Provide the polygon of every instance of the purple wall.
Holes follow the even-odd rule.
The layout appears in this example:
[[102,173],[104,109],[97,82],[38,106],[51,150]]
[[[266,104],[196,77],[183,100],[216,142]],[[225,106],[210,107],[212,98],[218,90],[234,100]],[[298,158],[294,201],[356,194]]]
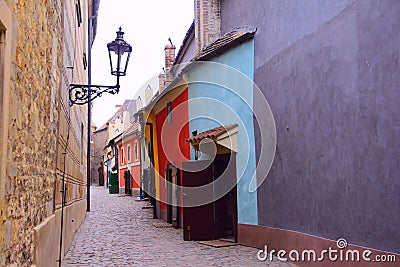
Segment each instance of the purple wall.
[[[274,114],[277,128],[277,151],[270,174],[258,191],[259,225],[293,230],[335,240],[343,236],[350,243],[400,253],[400,247],[400,77],[400,1],[361,1],[221,0],[221,21],[223,33],[237,26],[250,25],[258,28],[255,38],[255,81],[266,97]],[[255,109],[261,107],[255,98]],[[261,139],[256,130],[256,143]]]

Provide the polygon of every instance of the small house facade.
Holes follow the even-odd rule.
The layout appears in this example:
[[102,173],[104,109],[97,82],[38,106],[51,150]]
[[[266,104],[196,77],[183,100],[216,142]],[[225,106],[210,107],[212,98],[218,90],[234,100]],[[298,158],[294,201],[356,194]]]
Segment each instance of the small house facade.
[[139,124],[135,121],[120,137],[115,144],[118,148],[118,157],[119,165],[118,163],[119,183],[119,194],[125,194],[139,196],[140,170],[140,135],[138,128]]

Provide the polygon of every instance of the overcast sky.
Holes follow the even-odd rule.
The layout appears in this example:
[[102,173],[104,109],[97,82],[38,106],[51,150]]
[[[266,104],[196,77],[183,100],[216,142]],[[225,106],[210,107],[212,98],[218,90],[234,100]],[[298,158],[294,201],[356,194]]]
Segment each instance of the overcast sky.
[[147,80],[161,72],[164,65],[164,48],[170,37],[178,52],[183,39],[193,20],[194,16],[193,0],[148,0],[144,1],[132,0],[101,0],[100,3],[97,33],[92,52],[92,84],[107,85],[116,85],[116,76],[111,76],[107,49],[106,44],[115,39],[117,30],[121,26],[125,33],[124,38],[133,48],[126,76],[120,78],[121,90],[118,95],[105,94],[93,101],[92,120],[98,128],[107,121],[116,111],[115,105],[122,104],[125,99],[136,99],[138,90]]

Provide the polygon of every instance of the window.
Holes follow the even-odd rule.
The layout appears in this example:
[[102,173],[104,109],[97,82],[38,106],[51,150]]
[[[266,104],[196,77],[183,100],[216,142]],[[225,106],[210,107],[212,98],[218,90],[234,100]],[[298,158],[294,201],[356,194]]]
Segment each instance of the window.
[[[13,29],[17,29],[13,22],[13,14],[9,8],[5,1],[0,1],[0,160],[1,164],[0,171],[0,199],[4,198],[5,187],[6,181],[2,178],[7,176],[5,172],[6,170],[5,165],[3,169],[3,163],[7,161],[7,153],[8,127],[9,115],[1,111],[5,110],[9,110],[9,105],[11,102],[9,98],[10,94],[10,90],[11,78],[10,80],[12,51],[16,43],[12,41],[16,39],[15,33]],[[8,176],[15,176],[13,168],[9,168],[12,174]]]
[[138,144],[136,141],[134,144],[134,149],[135,161],[138,161]]
[[[4,68],[5,70],[5,42],[6,32],[1,20],[2,18],[0,15],[0,111],[1,109],[0,116],[0,162],[8,162],[4,159],[8,159],[5,157],[3,160],[4,153],[3,154],[4,148],[3,144],[6,143],[7,135],[3,136],[3,127],[9,127],[6,123],[8,120],[2,112],[3,110],[3,106],[6,105],[5,98],[4,94],[6,90],[5,85]],[[2,194],[3,190],[3,187],[5,184],[2,179],[3,175],[2,170],[3,168],[0,167],[0,199],[4,198]],[[0,3],[0,7],[1,5],[3,3]]]
[[172,107],[171,102],[168,102],[167,105],[167,123],[170,124],[172,123],[172,112],[171,114]]
[[0,23],[0,84],[2,90],[3,79],[3,75],[4,59],[4,55],[5,37],[5,32],[4,28],[1,23],[1,20]]
[[78,0],[75,5],[76,7],[76,11],[77,19],[78,27],[80,27],[82,23],[82,16],[81,5],[80,0]]
[[81,148],[81,165],[83,165],[84,153],[84,127],[83,123],[81,123],[81,134],[80,138]]
[[88,65],[87,64],[87,58],[86,53],[83,53],[83,66],[86,71]]
[[131,162],[131,147],[129,144],[127,147],[127,159],[128,163]]
[[121,151],[121,163],[124,164],[124,149],[122,146]]

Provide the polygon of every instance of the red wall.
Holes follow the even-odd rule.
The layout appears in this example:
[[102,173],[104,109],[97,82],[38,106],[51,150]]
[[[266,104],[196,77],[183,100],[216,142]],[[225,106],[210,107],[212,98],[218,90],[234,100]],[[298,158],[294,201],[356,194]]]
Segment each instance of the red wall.
[[157,139],[158,149],[159,172],[160,176],[160,197],[161,201],[160,206],[160,210],[167,210],[167,205],[165,204],[166,196],[166,192],[164,176],[164,170],[166,169],[169,162],[175,162],[176,166],[181,166],[182,162],[190,160],[190,144],[186,141],[189,137],[188,110],[188,89],[186,88],[177,98],[171,101],[172,117],[172,124],[167,124],[167,107],[163,108],[156,116]]
[[132,166],[130,172],[131,170],[131,177],[132,175],[131,182],[132,188],[136,188],[139,189],[140,175],[140,165],[136,166]]
[[[139,188],[140,174],[140,143],[135,134],[133,136],[129,136],[130,139],[121,141],[123,143],[118,145],[119,149],[119,164],[120,168],[119,175],[119,187],[125,187],[124,172],[128,170],[128,165],[136,164],[130,167],[131,177],[131,188]],[[134,148],[135,144],[135,140],[137,143],[138,157],[136,161],[135,157],[135,152]],[[131,159],[128,163],[128,144],[131,148]],[[122,146],[124,149],[124,161],[122,164]]]
[[119,186],[120,188],[125,187],[124,172],[128,170],[127,168],[123,168],[119,170]]

